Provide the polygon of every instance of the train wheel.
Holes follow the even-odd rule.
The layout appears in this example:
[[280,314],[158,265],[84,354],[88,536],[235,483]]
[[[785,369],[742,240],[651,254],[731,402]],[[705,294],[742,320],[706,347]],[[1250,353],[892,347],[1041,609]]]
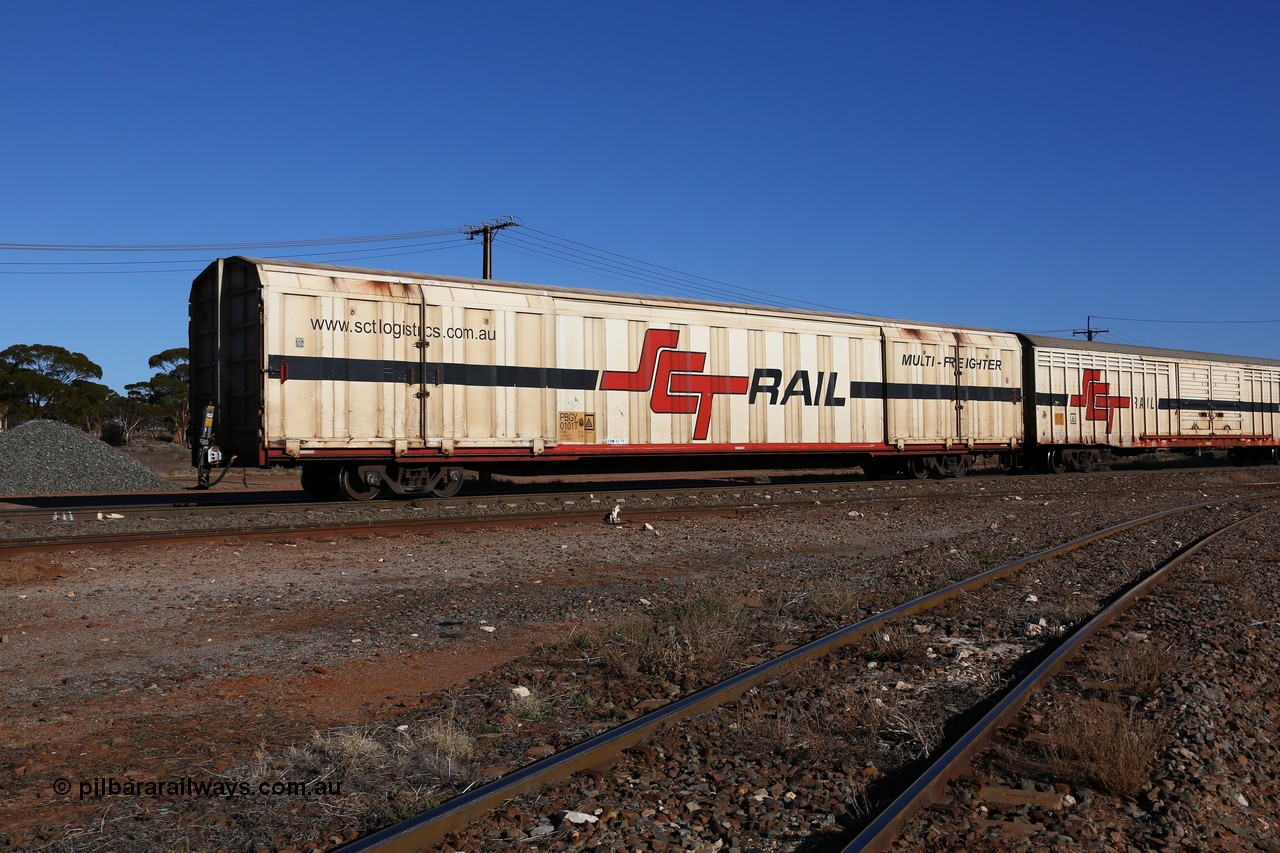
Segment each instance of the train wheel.
[[458,468],[444,469],[440,482],[432,490],[433,495],[442,498],[448,498],[457,494],[461,489],[464,481],[463,470]]
[[905,461],[905,473],[910,477],[920,480],[926,479],[931,474],[931,468],[926,457],[915,457]]
[[1010,453],[999,455],[995,471],[1004,474],[1014,474],[1020,467],[1020,462],[1018,458],[1015,454]]
[[1047,472],[1058,474],[1064,474],[1067,468],[1067,464],[1065,459],[1061,450],[1049,450],[1046,454],[1045,463]]
[[368,501],[377,496],[380,490],[380,484],[369,484],[360,474],[356,465],[350,465],[341,467],[337,480],[341,494],[348,499],[358,501]]
[[1099,457],[1097,451],[1084,451],[1078,458],[1078,469],[1084,473],[1092,473],[1096,468],[1099,461]]
[[331,463],[313,462],[303,465],[300,479],[303,490],[312,498],[318,501],[329,501],[338,497],[339,493],[338,473],[339,469]]
[[950,477],[959,478],[965,476],[970,466],[970,461],[969,457],[948,456],[940,458],[937,465],[939,475],[943,477]]

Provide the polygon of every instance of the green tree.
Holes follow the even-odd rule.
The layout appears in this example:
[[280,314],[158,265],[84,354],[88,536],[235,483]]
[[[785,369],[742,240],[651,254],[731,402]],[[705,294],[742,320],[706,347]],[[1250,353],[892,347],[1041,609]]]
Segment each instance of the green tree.
[[55,416],[59,406],[71,403],[77,393],[76,384],[102,378],[102,368],[81,353],[72,352],[60,346],[41,344],[20,344],[11,346],[0,352],[0,391],[8,407],[5,415],[12,413],[21,416],[24,420]]
[[65,394],[51,413],[57,420],[77,426],[86,431],[101,438],[103,425],[111,418],[114,402],[119,396],[114,390],[105,385],[85,380],[78,380],[71,384],[69,393]]
[[131,384],[125,387],[129,397],[157,408],[172,428],[174,441],[186,445],[188,441],[187,433],[190,422],[188,348],[170,348],[151,357],[149,367],[160,371],[145,382]]
[[157,424],[164,418],[164,412],[160,407],[147,402],[145,398],[149,383],[133,383],[126,386],[127,396],[116,396],[110,403],[111,421],[120,439],[118,443],[129,444],[138,429],[151,424]]

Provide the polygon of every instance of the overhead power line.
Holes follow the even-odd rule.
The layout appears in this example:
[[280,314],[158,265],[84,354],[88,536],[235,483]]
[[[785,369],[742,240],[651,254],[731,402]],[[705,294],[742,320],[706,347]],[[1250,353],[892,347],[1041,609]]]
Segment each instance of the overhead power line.
[[1087,318],[1086,328],[1083,330],[1072,330],[1072,336],[1086,336],[1088,341],[1092,342],[1098,334],[1108,333],[1112,330],[1105,328],[1095,328],[1092,324],[1093,315],[1089,315]]
[[467,234],[469,240],[474,240],[477,236],[481,236],[483,241],[483,256],[482,267],[484,279],[492,279],[492,247],[495,233],[504,229],[523,225],[523,221],[517,221],[515,217],[508,216],[500,219],[487,220],[479,225],[469,226],[463,229],[463,233]]
[[1091,315],[1096,318],[1115,321],[1136,322],[1159,324],[1220,324],[1225,325],[1248,324],[1273,324],[1280,323],[1280,319],[1224,320],[1200,320],[1133,318],[1129,317],[1115,317],[1099,315]]
[[665,292],[672,292],[684,295],[693,294],[720,300],[755,302],[765,300],[795,307],[846,313],[847,309],[783,296],[673,269],[555,235],[526,225],[522,231],[542,236],[533,238],[527,233],[512,234],[511,240],[526,249],[521,253],[539,256],[551,262],[591,272],[615,280],[643,284]]
[[[0,252],[105,254],[196,254],[202,257],[119,260],[62,260],[0,261],[0,276],[73,275],[127,275],[193,273],[203,270],[208,254],[251,254],[274,259],[343,263],[420,254],[458,247],[478,237],[484,237],[484,277],[492,277],[492,240],[497,231],[508,228],[503,241],[503,249],[644,290],[718,301],[774,304],[797,308],[846,313],[849,309],[799,299],[685,272],[532,228],[515,217],[505,217],[470,226],[372,235],[244,242],[101,244],[79,243],[0,243]],[[305,253],[287,250],[357,247]]]
[[[0,266],[19,266],[60,267],[57,269],[0,269],[0,276],[138,275],[184,273],[199,273],[207,264],[207,258],[190,259],[110,261],[39,262],[0,262]],[[292,260],[312,259],[323,261],[338,261],[343,263],[422,254],[465,246],[469,240],[455,233],[453,239],[379,247],[368,246],[360,249],[316,253],[262,254],[266,259]],[[195,267],[174,267],[173,264],[198,263]],[[68,266],[87,267],[91,269],[64,269]],[[134,269],[141,266],[149,268]]]
[[199,252],[250,249],[277,249],[301,247],[347,245],[379,243],[457,235],[459,228],[387,234],[280,241],[266,241],[231,243],[147,244],[66,244],[44,243],[0,243],[0,250],[51,252],[131,252],[140,253],[163,252]]
[[[205,257],[193,259],[98,261],[0,261],[0,266],[49,267],[88,266],[123,266],[168,265],[188,262],[205,261]],[[358,249],[312,253],[290,253],[286,256],[268,254],[263,257],[274,259],[328,258],[341,256],[358,255],[371,251],[371,246]],[[414,243],[381,247],[378,251],[385,249],[421,249],[426,252],[465,244],[467,240],[457,235],[453,239],[436,241],[429,243]],[[53,270],[51,274],[59,274],[62,272]],[[417,252],[406,252],[402,254],[413,254]],[[380,257],[380,255],[367,257]],[[346,258],[352,260],[358,258]]]

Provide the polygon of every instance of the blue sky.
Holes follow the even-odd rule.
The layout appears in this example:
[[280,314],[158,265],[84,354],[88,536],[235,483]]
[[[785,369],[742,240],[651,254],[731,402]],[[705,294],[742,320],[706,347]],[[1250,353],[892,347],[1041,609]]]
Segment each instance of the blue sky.
[[[659,285],[560,262],[569,241],[763,294],[754,301],[803,301],[865,314],[1020,330],[1083,329],[1087,315],[1162,320],[1280,320],[1280,8],[1272,2],[703,3],[343,3],[81,3],[11,5],[0,40],[3,171],[0,244],[236,244],[441,230],[511,214],[527,225],[498,234],[494,260],[496,278],[644,292]],[[149,376],[148,355],[186,343],[186,299],[194,273],[231,248],[162,253],[0,251],[0,345],[51,342],[90,356],[117,390]],[[1170,324],[1102,319],[1109,340],[1280,358],[1280,323]],[[480,275],[478,242],[401,240],[398,250],[348,245],[245,252],[455,275]]]

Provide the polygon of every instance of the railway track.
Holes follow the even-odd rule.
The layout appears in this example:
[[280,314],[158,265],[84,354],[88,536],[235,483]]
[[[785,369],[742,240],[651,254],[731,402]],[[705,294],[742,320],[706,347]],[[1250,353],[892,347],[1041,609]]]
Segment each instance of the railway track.
[[[1077,551],[1128,538],[1128,549],[1143,545],[1148,528],[1199,514],[1198,525],[1220,533],[1231,528],[1215,521],[1238,501],[1275,501],[1275,491],[1253,496],[1197,503],[1141,517],[969,577],[779,655],[725,681],[671,703],[359,841],[348,849],[390,851],[427,849],[443,844],[453,849],[481,849],[501,839],[526,837],[530,817],[513,797],[535,791],[542,801],[568,802],[583,791],[569,776],[584,773],[596,798],[620,800],[624,803],[581,819],[583,826],[539,824],[532,828],[568,846],[586,840],[600,814],[608,814],[611,827],[630,820],[653,827],[643,810],[626,806],[626,782],[674,775],[686,784],[689,778],[669,768],[682,752],[697,756],[706,774],[722,777],[710,787],[744,787],[748,795],[729,807],[708,791],[692,812],[714,809],[725,812],[710,819],[722,843],[736,843],[749,826],[768,840],[772,827],[768,803],[783,813],[790,805],[781,795],[808,802],[818,795],[791,778],[770,784],[764,771],[714,770],[715,733],[745,728],[730,721],[761,718],[760,711],[743,711],[744,704],[774,703],[762,716],[781,721],[796,713],[796,703],[787,697],[797,689],[786,680],[802,670],[801,682],[822,682],[828,692],[839,690],[873,704],[883,700],[856,687],[833,687],[832,670],[856,679],[869,664],[857,657],[852,667],[844,650],[886,633],[888,624],[910,618],[934,637],[929,619],[956,621],[990,595],[1007,595],[1011,579],[1030,568],[1078,558]],[[812,776],[834,778],[846,801],[837,821],[826,827],[809,827],[830,846],[853,826],[861,831],[849,849],[884,849],[908,815],[961,768],[989,733],[989,726],[1009,718],[1027,695],[1012,687],[996,696],[986,690],[979,699],[988,719],[963,733],[933,738],[920,725],[914,735],[921,753],[897,769],[875,767],[867,776],[832,767],[808,768]],[[1113,557],[1089,560],[1110,566],[1090,582],[1098,586],[1085,596],[1104,600],[1122,586],[1130,591],[1074,633],[1071,642],[1058,646],[1052,631],[1032,633],[1020,646],[1017,663],[995,674],[994,680],[1039,685],[1060,663],[1069,649],[1112,619],[1124,600],[1145,593],[1163,574],[1146,575],[1136,586],[1129,560]],[[912,737],[910,720],[897,704],[878,724],[900,726],[899,736]],[[925,754],[942,756],[932,771],[916,778],[909,768]],[[1172,565],[1198,551],[1178,541]],[[643,838],[644,829],[618,830],[618,837]],[[691,724],[696,731],[681,744],[680,730]],[[805,697],[811,703],[825,702],[820,691]],[[752,817],[754,798],[766,817]],[[882,814],[872,801],[893,803]],[[599,794],[613,780],[613,798]],[[897,691],[916,690],[899,679]],[[1023,655],[1042,658],[1031,665]],[[952,717],[974,716],[972,709]],[[1004,593],[985,590],[1002,585]],[[610,771],[614,761],[626,766]],[[656,739],[658,746],[639,746]]]
[[[436,534],[251,542],[8,560],[1,590],[7,603],[1,650],[14,676],[0,702],[9,712],[13,768],[1,763],[0,846],[67,837],[55,850],[282,847],[291,839],[321,850],[518,769],[855,621],[1067,538],[1072,525],[1098,528],[1188,502],[1152,487],[1170,480],[1138,477],[1117,490],[1076,501],[980,482],[863,484],[866,502],[800,487],[759,486],[772,500],[739,517],[671,519],[606,527],[596,505],[587,524]],[[683,722],[669,725],[603,764],[506,803],[447,839],[446,848],[491,850],[617,846],[629,849],[730,846],[828,849],[897,784],[922,752],[936,753],[951,721],[1021,670],[1045,638],[1029,631],[1044,616],[1050,633],[1081,620],[1089,605],[1210,528],[1242,502],[1169,517],[1016,573],[931,611],[916,613]],[[206,774],[212,761],[216,780],[341,779],[342,798],[235,802],[49,799],[55,779],[121,775],[152,779]],[[952,804],[913,820],[904,850],[913,850],[955,809],[981,831],[962,780]],[[1242,489],[1244,477],[1215,475],[1172,482],[1223,499]],[[376,751],[355,766],[331,751],[298,758],[313,745],[368,745]],[[440,761],[433,737],[453,732],[473,751]],[[991,817],[1037,821],[1061,832],[1054,819],[991,806]],[[990,772],[983,784],[1018,789],[1018,773]],[[1260,553],[1280,539],[1276,524],[1248,547]],[[1067,826],[1110,825],[1077,808]],[[233,721],[211,730],[202,717],[210,706]],[[1241,747],[1261,767],[1280,765],[1267,753]],[[597,825],[569,823],[569,810],[597,817]],[[515,704],[516,684],[531,691],[528,708]],[[1229,551],[1260,578],[1260,564]],[[1061,485],[1084,486],[1090,478],[1062,478]],[[464,661],[466,676],[442,676]],[[940,492],[958,501],[916,499]]]
[[[595,521],[612,506],[623,506],[627,520],[642,523],[676,514],[723,512],[732,516],[762,505],[787,506],[823,501],[839,501],[851,505],[987,499],[1002,497],[1054,499],[1109,495],[1126,486],[1124,475],[1094,474],[1071,477],[1069,483],[1048,474],[1034,481],[1001,479],[990,481],[1013,488],[987,490],[987,484],[890,482],[851,480],[792,481],[764,486],[756,484],[706,485],[635,489],[616,487],[604,492],[596,483],[559,491],[482,494],[454,499],[429,498],[371,503],[298,501],[298,491],[260,492],[246,498],[223,496],[177,501],[162,494],[144,502],[124,503],[122,496],[76,501],[65,497],[41,502],[48,506],[0,509],[0,529],[8,534],[0,544],[0,553],[26,553],[83,548],[112,548],[221,539],[297,538],[490,526]],[[1200,485],[1178,485],[1166,491],[1200,492]],[[1243,486],[1247,490],[1264,490],[1276,484],[1262,483]],[[102,531],[102,525],[127,529]]]

